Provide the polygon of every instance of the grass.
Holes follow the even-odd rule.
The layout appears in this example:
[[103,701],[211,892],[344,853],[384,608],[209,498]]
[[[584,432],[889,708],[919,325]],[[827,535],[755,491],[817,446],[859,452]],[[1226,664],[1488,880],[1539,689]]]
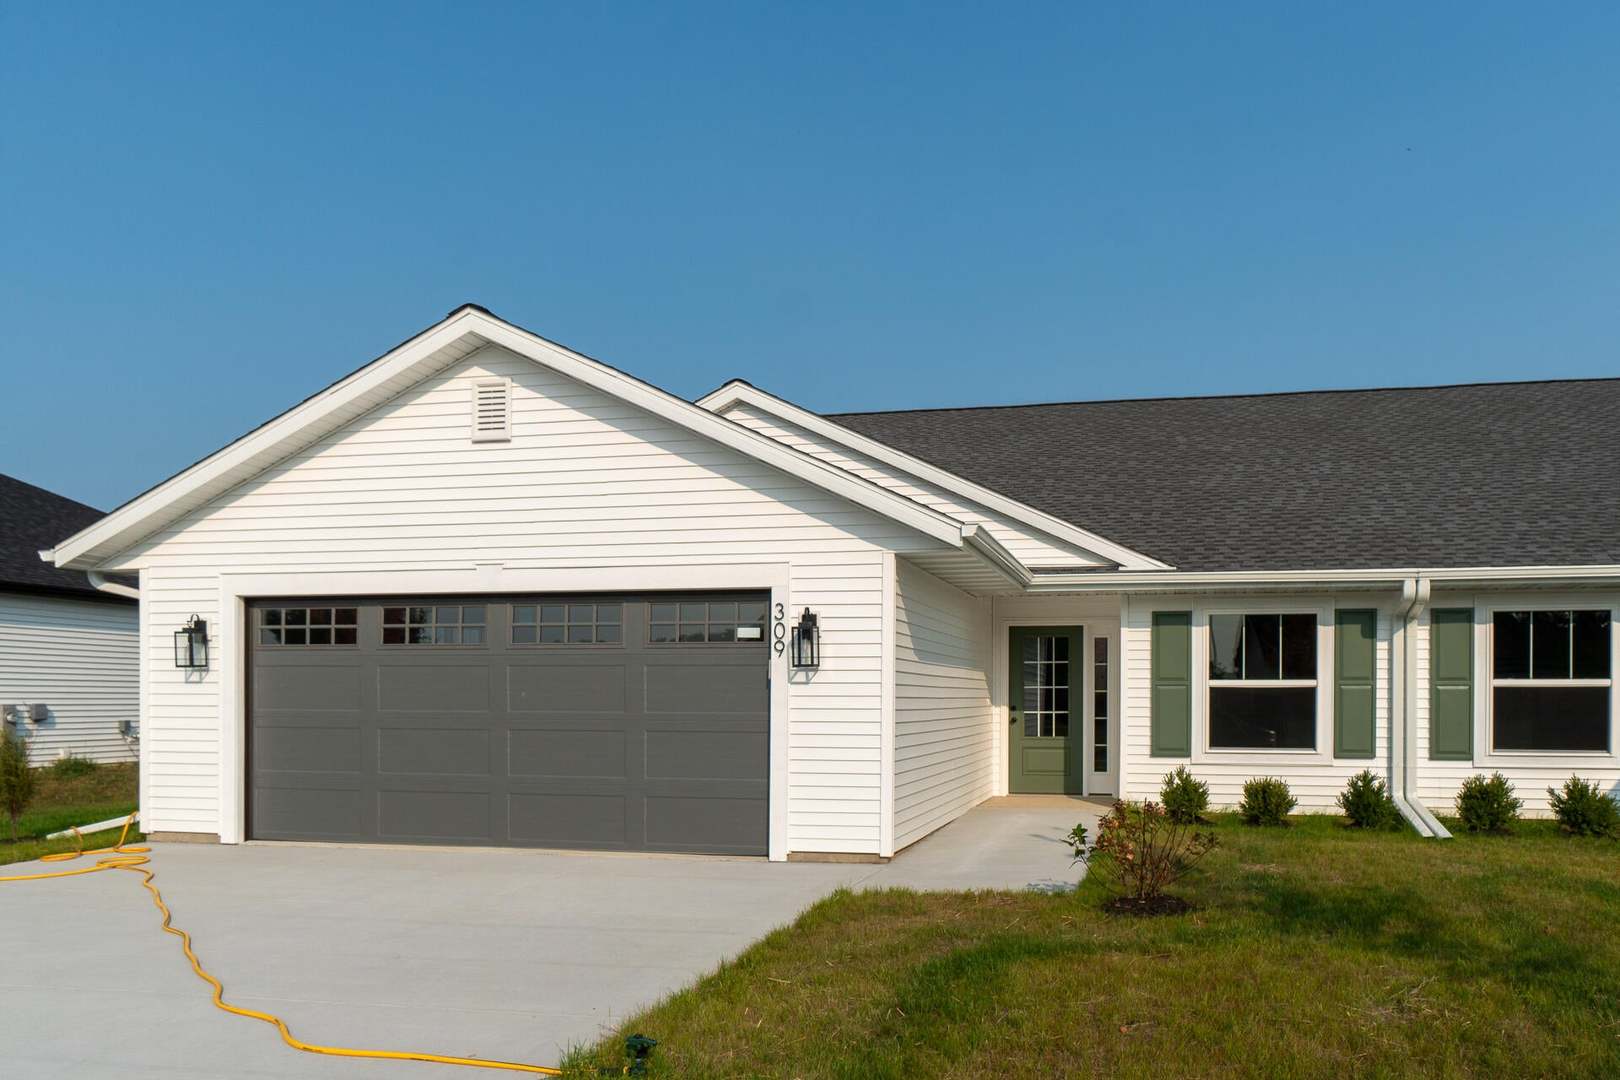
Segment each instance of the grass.
[[[39,858],[43,854],[75,850],[77,843],[73,837],[56,840],[43,840],[48,833],[129,814],[137,807],[137,767],[133,764],[103,765],[83,776],[61,777],[48,767],[40,769],[36,795],[28,811],[18,819],[19,843],[11,844],[9,822],[0,814],[0,865]],[[103,846],[118,839],[114,830],[109,839],[104,833],[87,838],[86,847]]]
[[1188,916],[1144,919],[1103,914],[1104,881],[1089,878],[1074,895],[880,892],[834,894],[692,987],[629,1019],[615,1035],[569,1057],[569,1070],[582,1077],[622,1060],[622,1035],[638,1030],[660,1039],[652,1074],[669,1077],[756,1076],[822,1078],[1265,1076],[1620,1076],[1620,842],[1566,838],[1549,822],[1522,822],[1513,836],[1424,841],[1409,833],[1362,833],[1326,816],[1294,817],[1287,828],[1259,829],[1220,815],[1213,826],[1221,845],[1177,891],[1197,906]]

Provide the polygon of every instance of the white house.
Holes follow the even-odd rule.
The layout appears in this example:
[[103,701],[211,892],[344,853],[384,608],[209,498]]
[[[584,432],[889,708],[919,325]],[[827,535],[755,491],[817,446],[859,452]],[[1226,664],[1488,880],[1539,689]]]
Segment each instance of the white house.
[[39,551],[71,531],[85,528],[102,516],[100,511],[0,473],[0,725],[26,739],[30,761],[40,765],[68,755],[104,762],[135,761],[138,732],[138,615],[132,587],[103,579],[99,589],[84,572],[60,569],[40,562]]
[[1387,777],[1418,830],[1432,834],[1464,776],[1501,769],[1536,810],[1547,786],[1575,773],[1620,789],[1613,621],[1620,598],[1620,452],[1609,435],[1620,412],[1620,380],[819,416],[737,381],[692,404],[469,305],[55,546],[57,568],[139,575],[142,613],[142,819],[161,836],[520,845],[767,854],[772,858],[894,854],[993,794],[1031,792],[1153,797],[1165,772],[1184,763],[1227,804],[1251,775],[1285,776],[1306,808],[1327,808],[1350,775],[1367,767]]

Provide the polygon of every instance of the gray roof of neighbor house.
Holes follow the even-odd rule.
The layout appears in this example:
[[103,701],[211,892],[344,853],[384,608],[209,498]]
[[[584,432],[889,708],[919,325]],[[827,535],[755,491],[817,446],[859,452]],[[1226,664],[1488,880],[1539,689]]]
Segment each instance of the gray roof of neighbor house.
[[0,590],[83,595],[86,599],[131,602],[94,589],[84,573],[59,569],[42,561],[38,552],[83,529],[104,516],[102,511],[0,473]]
[[1133,549],[1189,571],[1620,564],[1620,378],[1215,397],[1128,400],[828,415],[827,419]]

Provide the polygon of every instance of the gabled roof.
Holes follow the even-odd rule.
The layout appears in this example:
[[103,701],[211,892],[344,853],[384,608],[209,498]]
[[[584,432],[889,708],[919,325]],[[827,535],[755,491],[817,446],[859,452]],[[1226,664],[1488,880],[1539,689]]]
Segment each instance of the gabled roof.
[[52,556],[58,567],[95,568],[201,505],[342,427],[352,420],[488,344],[495,344],[909,527],[952,548],[979,550],[983,542],[959,521],[746,428],[615,369],[516,326],[475,305],[463,305],[437,323],[225,447],[119,507],[94,524],[57,543]]
[[826,419],[741,380],[733,380],[698,400],[698,404],[720,414],[739,404],[770,413],[816,435],[951,492],[1060,541],[1091,551],[1127,570],[1168,569],[1165,563],[1010,497],[1003,492],[976,483],[960,475]]
[[21,591],[81,595],[88,599],[111,600],[116,599],[94,588],[84,573],[61,569],[41,561],[39,552],[62,536],[82,529],[100,519],[104,512],[84,504],[0,473],[0,590],[13,589]]
[[[1430,567],[1613,566],[1620,555],[1620,378],[1218,397],[1129,400],[831,415],[826,419],[1060,518],[1172,563],[1180,572]],[[1030,468],[1031,461],[1062,462],[1063,468]]]

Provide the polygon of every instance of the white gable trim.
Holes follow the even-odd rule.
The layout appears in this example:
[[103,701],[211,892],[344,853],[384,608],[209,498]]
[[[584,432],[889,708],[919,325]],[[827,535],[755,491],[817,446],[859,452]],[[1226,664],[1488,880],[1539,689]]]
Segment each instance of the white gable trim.
[[56,566],[91,569],[194,509],[321,438],[430,375],[487,344],[495,344],[593,388],[620,399],[955,548],[965,546],[963,523],[600,363],[512,325],[479,308],[466,305],[388,353],[133,500],[54,548]]
[[746,383],[734,380],[698,400],[697,405],[720,414],[739,404],[760,409],[839,444],[979,503],[1059,540],[1093,552],[1118,564],[1122,570],[1168,570],[1171,566],[963,478],[840,425]]

